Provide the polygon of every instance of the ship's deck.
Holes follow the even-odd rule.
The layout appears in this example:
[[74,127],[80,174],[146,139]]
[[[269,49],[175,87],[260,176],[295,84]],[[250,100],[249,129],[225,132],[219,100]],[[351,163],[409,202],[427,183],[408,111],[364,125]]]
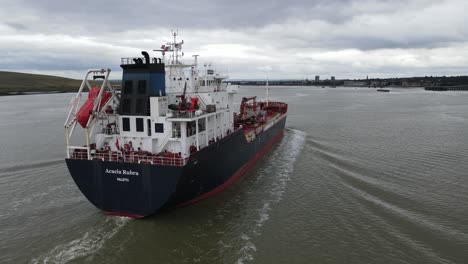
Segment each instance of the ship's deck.
[[[120,151],[92,150],[90,154],[91,156],[91,160],[114,161],[115,162],[138,163],[147,164],[163,165],[172,166],[184,166],[188,160],[188,158],[182,158],[179,154],[173,153],[158,153],[156,154],[144,151]],[[73,153],[71,157],[73,159],[88,160],[88,154],[86,149],[76,149]]]
[[[119,162],[132,163],[149,164],[171,166],[183,166],[188,162],[189,157],[184,158],[178,153],[165,152],[157,153],[153,153],[146,151],[135,151],[131,149],[123,149],[120,151],[113,151],[109,149],[94,149],[91,145],[91,150],[88,155],[88,150],[86,146],[74,149],[70,157],[71,159],[88,160],[95,160]],[[247,124],[243,123],[235,127],[235,131],[238,129],[242,129],[247,141],[252,141],[260,134],[267,129],[283,116],[287,113],[287,104],[276,102],[272,102],[266,109],[265,119],[260,122],[256,122]],[[216,141],[208,143],[211,144],[216,143]],[[229,135],[228,133],[225,137]]]
[[261,134],[264,130],[269,128],[270,124],[274,123],[274,122],[287,113],[287,104],[280,102],[269,102],[269,105],[264,107],[266,114],[264,120],[246,124],[247,123],[241,123],[243,129],[247,140],[248,141],[254,140],[257,135]]

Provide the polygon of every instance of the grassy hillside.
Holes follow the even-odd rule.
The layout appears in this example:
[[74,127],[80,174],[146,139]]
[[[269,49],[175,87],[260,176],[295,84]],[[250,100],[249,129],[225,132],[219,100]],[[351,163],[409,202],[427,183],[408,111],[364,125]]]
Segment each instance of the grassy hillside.
[[0,93],[4,94],[11,93],[34,92],[50,92],[52,91],[69,92],[77,91],[81,83],[81,80],[78,80],[60,77],[44,75],[0,71]]
[[[77,92],[81,84],[82,80],[71,79],[56,76],[32,74],[13,72],[0,71],[0,95],[4,95],[20,93],[37,92]],[[112,80],[111,83],[115,88],[115,85],[120,85],[120,80]],[[90,81],[91,85],[95,86],[100,85],[100,81]]]

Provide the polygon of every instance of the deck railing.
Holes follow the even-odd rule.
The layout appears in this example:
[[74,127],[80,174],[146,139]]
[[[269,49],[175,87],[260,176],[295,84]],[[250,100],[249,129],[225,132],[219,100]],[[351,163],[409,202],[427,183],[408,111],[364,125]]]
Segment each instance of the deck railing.
[[[134,152],[124,153],[113,151],[107,152],[99,152],[91,153],[91,160],[111,161],[118,162],[134,163],[149,164],[157,165],[176,166],[183,166],[188,162],[188,158],[150,155],[143,153]],[[71,160],[72,159],[88,160],[88,152],[80,150],[75,150],[71,156]]]

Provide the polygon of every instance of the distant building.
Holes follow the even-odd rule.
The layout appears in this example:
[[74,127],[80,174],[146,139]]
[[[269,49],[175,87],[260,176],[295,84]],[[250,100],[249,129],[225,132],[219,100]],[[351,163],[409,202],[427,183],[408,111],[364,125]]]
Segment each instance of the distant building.
[[330,87],[335,88],[336,87],[335,76],[331,76]]
[[318,82],[320,81],[320,76],[318,75],[315,76],[315,81]]
[[365,81],[359,81],[347,80],[345,81],[344,82],[344,86],[355,87],[360,87],[367,86],[367,82]]

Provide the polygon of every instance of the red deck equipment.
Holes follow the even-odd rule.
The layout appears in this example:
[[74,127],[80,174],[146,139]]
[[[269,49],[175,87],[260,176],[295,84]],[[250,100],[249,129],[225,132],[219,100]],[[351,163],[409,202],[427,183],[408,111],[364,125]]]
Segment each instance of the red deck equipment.
[[[78,111],[76,115],[76,119],[79,124],[84,128],[85,128],[87,124],[91,114],[91,112],[94,108],[94,102],[98,95],[99,94],[100,88],[96,87],[90,90],[87,101],[84,103]],[[104,91],[102,94],[100,105],[100,108],[110,99],[111,95],[111,93]],[[98,111],[100,110],[99,108]]]

